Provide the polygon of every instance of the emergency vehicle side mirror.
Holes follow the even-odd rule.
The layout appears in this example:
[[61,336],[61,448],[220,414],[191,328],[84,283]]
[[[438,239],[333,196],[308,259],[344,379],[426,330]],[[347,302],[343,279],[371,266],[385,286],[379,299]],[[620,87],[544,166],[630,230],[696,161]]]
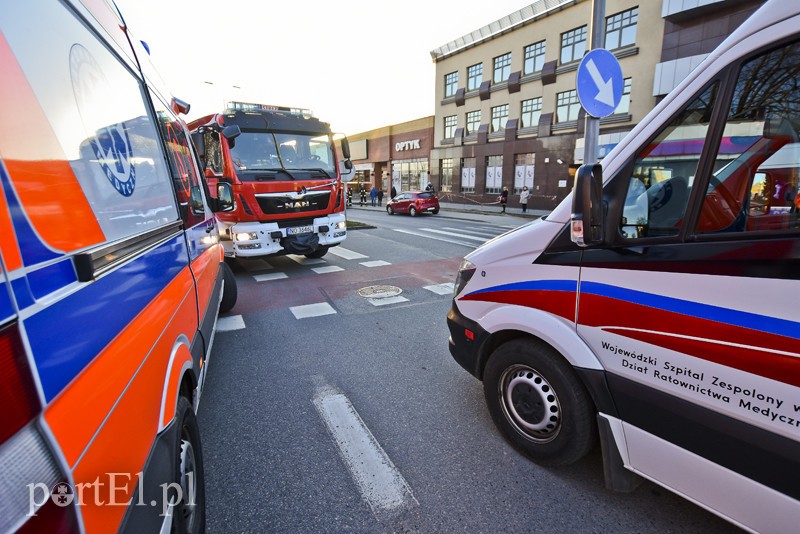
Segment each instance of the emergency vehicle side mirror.
[[194,132],[190,134],[197,156],[198,160],[201,171],[205,171],[206,167],[205,152],[204,137],[204,133]]
[[604,233],[603,224],[602,193],[602,166],[598,164],[585,164],[580,167],[576,173],[573,191],[571,226],[571,239],[578,245],[583,247],[603,242]]
[[233,148],[235,145],[235,138],[241,134],[241,128],[237,125],[229,125],[224,128],[221,132],[222,136],[226,138],[229,144],[229,148]]
[[342,138],[340,143],[341,143],[342,154],[346,161],[349,162],[351,155],[348,138],[344,137],[345,138]]
[[217,198],[212,200],[214,200],[213,211],[218,212],[228,212],[234,210],[234,203],[232,185],[226,182],[217,182]]

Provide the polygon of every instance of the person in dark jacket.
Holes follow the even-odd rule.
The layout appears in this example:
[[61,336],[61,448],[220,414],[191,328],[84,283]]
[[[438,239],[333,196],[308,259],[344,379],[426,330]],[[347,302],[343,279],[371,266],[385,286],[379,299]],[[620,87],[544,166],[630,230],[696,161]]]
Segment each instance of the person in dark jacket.
[[502,207],[502,213],[506,213],[506,209],[508,198],[509,193],[507,187],[503,187],[503,189],[500,195],[500,203]]
[[391,197],[392,199],[396,197],[397,196],[397,192],[395,187],[394,184],[391,188]]
[[378,189],[377,192],[377,199],[379,208],[381,205],[382,207],[382,202],[384,194],[382,190],[383,189]]

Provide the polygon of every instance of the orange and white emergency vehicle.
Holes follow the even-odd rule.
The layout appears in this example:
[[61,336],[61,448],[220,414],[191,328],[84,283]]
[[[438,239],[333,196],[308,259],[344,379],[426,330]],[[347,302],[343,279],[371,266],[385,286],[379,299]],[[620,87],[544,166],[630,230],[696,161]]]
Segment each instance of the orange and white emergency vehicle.
[[797,194],[800,170],[800,12],[798,2],[769,0],[734,32],[598,164],[580,167],[572,194],[547,217],[507,233],[468,254],[460,267],[448,320],[451,353],[460,365],[483,381],[486,402],[494,422],[511,444],[540,464],[561,465],[577,461],[600,440],[608,488],[631,490],[644,476],[745,529],[766,533],[796,532],[800,523],[800,205]]
[[[189,125],[196,146],[206,165],[205,176],[211,186],[219,181],[230,183],[234,190],[235,207],[234,211],[218,214],[226,256],[248,258],[280,254],[298,254],[313,258],[323,257],[329,248],[343,242],[347,234],[344,189],[336,148],[330,126],[316,118],[306,109],[238,102],[231,102],[223,113],[211,115],[192,121]],[[352,169],[347,138],[340,141],[344,158],[343,167]]]
[[205,378],[220,304],[227,309],[235,304],[236,281],[225,264],[214,212],[233,208],[231,186],[222,183],[209,195],[185,124],[177,115],[189,107],[166,92],[141,43],[132,36],[115,6],[102,0],[0,2],[0,257],[0,527],[0,532],[203,532],[205,511],[202,447],[195,415]]

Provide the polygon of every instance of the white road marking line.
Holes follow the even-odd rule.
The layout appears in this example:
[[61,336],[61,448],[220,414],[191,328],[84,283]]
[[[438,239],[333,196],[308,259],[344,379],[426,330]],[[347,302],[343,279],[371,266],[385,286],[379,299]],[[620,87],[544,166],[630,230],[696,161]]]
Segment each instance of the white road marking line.
[[393,229],[394,231],[406,234],[413,235],[426,238],[464,246],[471,248],[475,248],[475,245],[472,243],[467,243],[449,239],[442,238],[418,232],[411,231],[400,229]]
[[333,254],[344,259],[352,260],[355,259],[362,259],[370,257],[351,250],[337,246],[329,249],[328,253]]
[[246,327],[243,318],[241,315],[236,315],[234,316],[218,317],[216,327],[216,331],[220,332],[229,331],[233,331],[247,328]]
[[341,267],[337,266],[324,266],[326,267],[322,267],[312,268],[311,270],[318,274],[324,274],[334,272],[342,271],[345,270]]
[[331,305],[326,302],[322,303],[318,303],[291,307],[289,309],[296,319],[299,319],[315,317],[338,313]]
[[418,503],[405,479],[392,462],[346,396],[326,388],[322,388],[317,393],[313,401],[318,412],[335,442],[339,453],[364,499],[369,505],[374,515],[395,510]]
[[299,255],[289,254],[288,257],[293,260],[299,264],[304,265],[312,265],[317,264],[328,263],[324,259],[318,258],[308,258],[304,256]]
[[442,230],[449,230],[458,232],[462,232],[469,235],[477,235],[484,236],[488,239],[497,235],[496,229],[494,232],[483,230],[467,229],[448,227],[443,227]]
[[254,275],[253,278],[258,282],[262,282],[275,280],[288,278],[287,274],[280,272],[272,273],[258,275]]
[[381,306],[390,304],[394,304],[404,302],[408,302],[407,298],[400,296],[396,296],[394,297],[389,297],[377,298],[373,297],[366,299],[374,306]]
[[246,260],[244,261],[239,261],[239,265],[244,267],[245,271],[251,272],[265,270],[270,270],[274,268],[271,264],[263,260]]
[[373,260],[375,261],[361,262],[359,264],[366,267],[375,267],[379,266],[392,265],[390,264],[392,263],[381,260]]
[[449,232],[435,229],[427,228],[421,228],[421,230],[432,232],[438,234],[447,235],[461,238],[471,240],[478,241],[482,243],[488,240],[484,237],[480,237],[472,236],[460,233]]
[[454,283],[443,283],[443,284],[423,286],[423,288],[434,293],[441,295],[448,294],[452,294],[454,287]]

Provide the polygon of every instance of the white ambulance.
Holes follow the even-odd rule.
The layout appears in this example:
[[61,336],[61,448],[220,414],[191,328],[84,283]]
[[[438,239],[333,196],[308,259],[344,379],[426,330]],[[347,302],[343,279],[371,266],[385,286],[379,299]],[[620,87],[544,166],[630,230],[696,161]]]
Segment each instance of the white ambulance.
[[800,194],[800,3],[769,0],[675,89],[600,164],[579,169],[572,194],[546,217],[489,242],[467,256],[459,269],[452,308],[448,317],[450,351],[459,364],[483,381],[486,401],[494,421],[510,443],[541,465],[562,465],[577,461],[600,440],[608,488],[630,491],[644,476],[745,529],[761,532],[796,532],[800,521]]

